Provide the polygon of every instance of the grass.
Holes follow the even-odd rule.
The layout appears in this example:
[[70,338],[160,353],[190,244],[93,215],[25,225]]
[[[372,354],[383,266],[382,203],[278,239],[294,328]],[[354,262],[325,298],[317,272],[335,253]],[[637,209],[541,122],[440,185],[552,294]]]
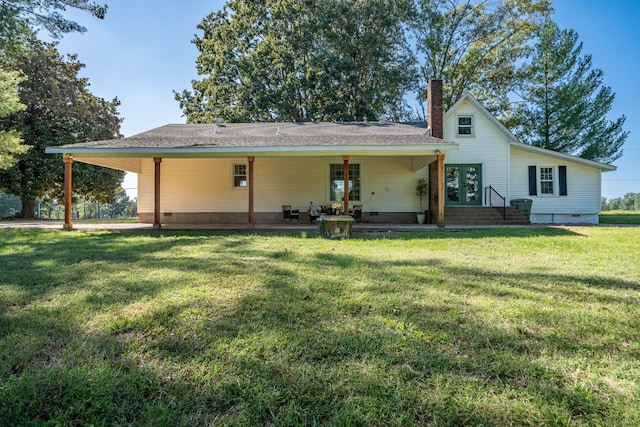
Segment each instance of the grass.
[[603,211],[599,216],[599,222],[602,224],[640,224],[640,211]]
[[330,241],[311,236],[209,232],[72,232],[8,229],[0,231],[0,425],[387,425],[640,425],[640,282],[640,228],[569,227],[555,228],[365,235],[346,241]]

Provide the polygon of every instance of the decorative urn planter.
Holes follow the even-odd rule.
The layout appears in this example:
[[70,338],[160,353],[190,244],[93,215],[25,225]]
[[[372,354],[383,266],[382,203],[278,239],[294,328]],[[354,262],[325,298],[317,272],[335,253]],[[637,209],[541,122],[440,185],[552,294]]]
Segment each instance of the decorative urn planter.
[[317,220],[320,235],[325,238],[332,239],[342,239],[351,237],[351,230],[354,220],[352,216],[338,215],[333,215],[329,216],[323,215]]

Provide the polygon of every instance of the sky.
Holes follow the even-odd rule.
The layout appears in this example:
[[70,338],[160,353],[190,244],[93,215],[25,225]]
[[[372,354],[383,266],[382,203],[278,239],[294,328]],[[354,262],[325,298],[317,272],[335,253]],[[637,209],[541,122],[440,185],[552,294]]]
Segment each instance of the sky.
[[[57,48],[62,53],[75,53],[85,66],[80,75],[89,79],[90,89],[94,95],[110,100],[116,97],[123,103],[118,110],[123,120],[121,131],[125,138],[170,123],[184,123],[185,119],[173,94],[191,88],[191,81],[199,78],[195,64],[198,52],[191,41],[201,33],[196,27],[207,15],[222,8],[225,2],[221,0],[97,0],[108,5],[107,17],[101,21],[79,11],[68,11],[65,15],[86,27],[88,31],[83,34],[66,34]],[[604,71],[604,83],[611,88],[616,97],[608,117],[611,121],[626,115],[625,130],[630,133],[623,148],[624,155],[614,163],[618,171],[603,173],[601,194],[608,199],[620,197],[629,192],[640,193],[640,84],[637,75],[640,65],[640,0],[553,0],[554,13],[551,18],[563,29],[574,29],[583,45],[582,54],[592,55],[592,67]],[[134,174],[127,174],[123,186],[133,198],[136,194],[137,181]]]

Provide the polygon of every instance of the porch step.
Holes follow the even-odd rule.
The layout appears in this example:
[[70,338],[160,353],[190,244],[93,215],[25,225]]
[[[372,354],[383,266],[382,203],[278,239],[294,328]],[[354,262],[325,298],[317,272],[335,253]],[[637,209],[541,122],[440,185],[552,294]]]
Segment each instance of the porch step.
[[506,208],[506,219],[503,219],[502,212],[502,208],[473,206],[463,207],[445,207],[445,225],[527,225],[531,223],[513,207],[508,205]]

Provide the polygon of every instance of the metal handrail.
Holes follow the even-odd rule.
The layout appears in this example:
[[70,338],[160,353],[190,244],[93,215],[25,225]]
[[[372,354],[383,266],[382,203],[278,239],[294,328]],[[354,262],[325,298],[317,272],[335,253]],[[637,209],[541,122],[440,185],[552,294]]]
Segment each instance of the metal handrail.
[[[502,212],[503,220],[507,221],[506,220],[506,198],[502,196],[490,185],[490,186],[485,188],[485,200],[489,200],[489,206],[494,207],[500,207],[500,205],[494,205],[493,200],[493,196],[497,196],[497,198],[502,200]],[[488,197],[487,195],[488,192]]]

